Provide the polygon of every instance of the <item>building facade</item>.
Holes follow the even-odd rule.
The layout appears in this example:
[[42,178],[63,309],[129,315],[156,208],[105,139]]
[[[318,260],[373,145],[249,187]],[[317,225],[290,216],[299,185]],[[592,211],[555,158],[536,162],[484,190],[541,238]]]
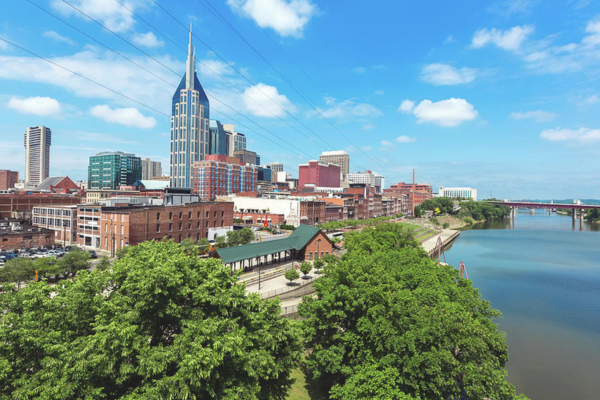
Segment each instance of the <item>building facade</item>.
[[19,172],[17,171],[4,170],[0,170],[0,190],[6,190],[14,188],[14,186],[19,180]]
[[227,156],[234,157],[234,151],[240,151],[248,149],[246,148],[247,141],[245,136],[243,133],[235,132],[234,124],[223,124],[223,129],[225,130],[227,137]]
[[216,120],[209,120],[209,154],[214,155],[222,155],[226,156],[228,153],[228,138],[227,133],[224,129],[220,121]]
[[55,242],[54,232],[51,230],[30,225],[21,220],[15,221],[4,220],[0,222],[0,251],[16,251],[27,248],[49,246],[53,247]]
[[88,186],[89,190],[100,189],[118,190],[121,186],[129,186],[134,184],[137,180],[141,180],[142,176],[142,168],[141,159],[130,153],[116,152],[102,152],[90,157],[88,172]]
[[190,30],[188,50],[188,55],[186,63],[186,71],[172,99],[171,133],[170,148],[170,161],[171,187],[192,188],[192,166],[195,162],[204,160],[205,156],[209,154],[209,101],[197,77],[195,66],[195,57],[192,44],[192,34]]
[[324,163],[333,164],[340,166],[340,181],[342,182],[346,181],[349,173],[349,166],[350,158],[347,152],[342,150],[336,151],[325,151],[320,155],[319,160]]
[[82,201],[82,197],[78,195],[46,194],[18,194],[0,194],[0,219],[15,217],[24,218],[29,218],[34,207],[39,206],[51,206],[74,205],[80,204]]
[[24,138],[25,156],[25,184],[37,185],[49,176],[50,155],[51,135],[51,130],[44,126],[39,126],[35,127],[27,127]]
[[258,174],[258,168],[251,165],[247,165],[236,158],[222,155],[208,155],[204,161],[196,162],[193,167],[192,191],[200,196],[200,198],[206,200],[214,199],[218,196],[226,196],[230,194],[242,192],[252,192],[257,190]]
[[401,182],[390,186],[390,188],[384,190],[384,194],[387,197],[394,196],[402,199],[404,212],[412,213],[413,208],[419,205],[424,201],[433,198],[432,188],[430,184],[426,183],[422,183],[414,184],[414,193],[413,190],[413,184]]
[[255,152],[247,150],[237,150],[233,152],[233,156],[237,158],[242,162],[249,164],[256,165],[260,165],[260,156]]
[[161,162],[153,161],[148,158],[141,158],[142,180],[150,180],[156,177],[162,177],[162,166]]
[[308,163],[299,165],[299,187],[301,188],[308,185],[312,185],[318,187],[340,187],[340,174],[341,166],[334,164],[328,164],[314,160],[310,160]]
[[54,232],[55,242],[65,245],[73,244],[77,242],[77,206],[50,207],[34,207],[32,211],[32,225],[43,228],[50,229]]
[[472,200],[477,201],[477,189],[472,188],[468,187],[445,187],[439,186],[439,192],[438,197],[447,197],[455,199],[458,198],[462,198],[467,199],[471,198]]

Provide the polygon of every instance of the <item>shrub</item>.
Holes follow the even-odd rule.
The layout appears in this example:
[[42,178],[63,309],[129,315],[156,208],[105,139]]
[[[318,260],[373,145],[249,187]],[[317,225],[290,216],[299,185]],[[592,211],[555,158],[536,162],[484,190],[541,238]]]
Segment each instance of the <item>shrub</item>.
[[448,222],[444,222],[443,224],[443,228],[446,229],[448,229],[450,227],[450,223]]
[[288,270],[284,273],[284,277],[292,283],[292,282],[300,277],[299,272],[294,269],[293,268]]

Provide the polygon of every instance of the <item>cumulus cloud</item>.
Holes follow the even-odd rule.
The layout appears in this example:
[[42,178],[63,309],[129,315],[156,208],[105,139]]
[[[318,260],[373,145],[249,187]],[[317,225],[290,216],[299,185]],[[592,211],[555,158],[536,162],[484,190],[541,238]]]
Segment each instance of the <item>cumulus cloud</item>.
[[545,130],[541,132],[540,137],[543,139],[550,141],[559,141],[577,143],[586,144],[600,142],[600,129],[591,129],[583,127],[575,130],[571,129],[563,129],[559,128]]
[[305,26],[318,11],[318,7],[309,0],[227,0],[227,4],[242,17],[249,17],[254,20],[257,25],[262,28],[271,28],[281,36],[286,36],[301,37]]
[[322,116],[326,118],[346,119],[349,118],[359,118],[378,117],[384,114],[379,109],[371,104],[358,102],[351,99],[347,99],[339,102],[334,97],[326,97],[325,102],[327,107],[323,108],[319,107],[317,108]]
[[472,47],[476,48],[480,48],[490,44],[495,45],[505,50],[511,51],[515,51],[519,50],[523,42],[527,37],[529,35],[534,32],[534,27],[530,25],[525,25],[521,26],[516,26],[504,31],[499,29],[494,28],[490,29],[486,28],[476,31],[472,39]]
[[415,102],[407,99],[402,102],[398,109],[398,112],[408,113],[412,113],[415,107]]
[[61,35],[54,31],[44,31],[43,36],[51,39],[58,42],[66,43],[71,45],[75,45],[76,44],[74,41],[67,37]]
[[[74,6],[72,7],[61,0],[51,0],[50,6],[62,14],[62,15],[69,16],[73,15],[79,18],[89,21],[87,17],[78,12],[75,8],[97,20],[110,29],[117,32],[122,32],[130,30],[134,26],[135,22],[132,14],[117,2],[113,0],[71,0],[68,2]],[[146,8],[152,3],[151,0],[128,0],[126,3],[127,7],[135,12],[136,10]]]
[[382,140],[381,143],[381,145],[385,147],[389,147],[393,146],[393,143],[385,140]]
[[517,120],[532,119],[537,122],[549,122],[554,120],[558,116],[557,114],[544,111],[540,110],[534,110],[536,111],[520,112],[514,112],[510,114],[510,117]]
[[459,69],[447,64],[434,63],[424,66],[421,72],[421,79],[426,82],[437,86],[448,85],[457,85],[472,82],[476,76],[476,69],[464,67]]
[[143,129],[153,128],[156,124],[155,118],[144,116],[137,108],[122,108],[112,109],[107,105],[98,105],[90,108],[90,114],[107,122],[116,123],[130,127],[135,127]]
[[405,100],[397,110],[406,113],[411,113],[415,115],[418,123],[432,123],[444,127],[453,127],[476,118],[478,113],[470,103],[463,99],[457,98],[452,98],[433,103],[431,100],[423,100],[415,107],[413,102],[409,100]]
[[22,98],[12,97],[8,102],[7,106],[21,113],[42,116],[56,116],[60,114],[61,110],[60,104],[56,99],[48,97],[38,97]]
[[401,143],[411,143],[415,141],[417,139],[402,135],[395,139],[396,142]]
[[286,96],[279,93],[276,87],[267,85],[262,83],[246,88],[244,92],[244,105],[249,112],[254,115],[264,117],[279,117],[285,115],[284,109],[290,112],[295,112],[296,108]]
[[133,35],[132,40],[135,44],[146,47],[150,48],[154,48],[163,46],[164,42],[160,40],[155,36],[153,32],[148,32],[144,34],[139,33]]

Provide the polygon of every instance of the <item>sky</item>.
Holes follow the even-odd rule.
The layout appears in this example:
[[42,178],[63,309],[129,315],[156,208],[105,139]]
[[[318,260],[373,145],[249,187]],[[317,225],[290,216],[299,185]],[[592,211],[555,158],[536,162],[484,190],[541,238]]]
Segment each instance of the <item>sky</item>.
[[27,126],[43,125],[52,129],[50,175],[68,175],[74,180],[87,180],[88,157],[102,151],[124,151],[162,162],[163,172],[168,174],[171,98],[185,70],[189,24],[193,27],[197,74],[210,100],[210,117],[231,124],[248,137],[248,149],[260,153],[263,163],[279,162],[296,178],[299,164],[318,157],[323,150],[346,150],[350,155],[350,172],[372,170],[385,176],[387,185],[412,181],[412,170],[416,169],[416,180],[437,186],[469,186],[478,189],[480,198],[600,198],[600,2],[581,0],[434,1],[212,0],[16,0],[0,2],[0,169],[18,170],[24,176],[23,135]]

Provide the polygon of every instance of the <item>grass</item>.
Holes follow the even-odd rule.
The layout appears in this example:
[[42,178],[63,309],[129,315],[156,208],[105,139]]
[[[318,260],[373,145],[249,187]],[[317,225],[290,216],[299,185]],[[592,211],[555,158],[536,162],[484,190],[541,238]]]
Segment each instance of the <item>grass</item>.
[[433,236],[439,233],[439,232],[434,230],[434,231],[429,232],[426,234],[418,238],[418,240],[421,244],[422,243]]
[[292,371],[291,376],[295,381],[287,397],[288,400],[323,400],[329,398],[326,393],[318,388],[317,385],[307,381],[305,374],[302,368],[297,368]]

